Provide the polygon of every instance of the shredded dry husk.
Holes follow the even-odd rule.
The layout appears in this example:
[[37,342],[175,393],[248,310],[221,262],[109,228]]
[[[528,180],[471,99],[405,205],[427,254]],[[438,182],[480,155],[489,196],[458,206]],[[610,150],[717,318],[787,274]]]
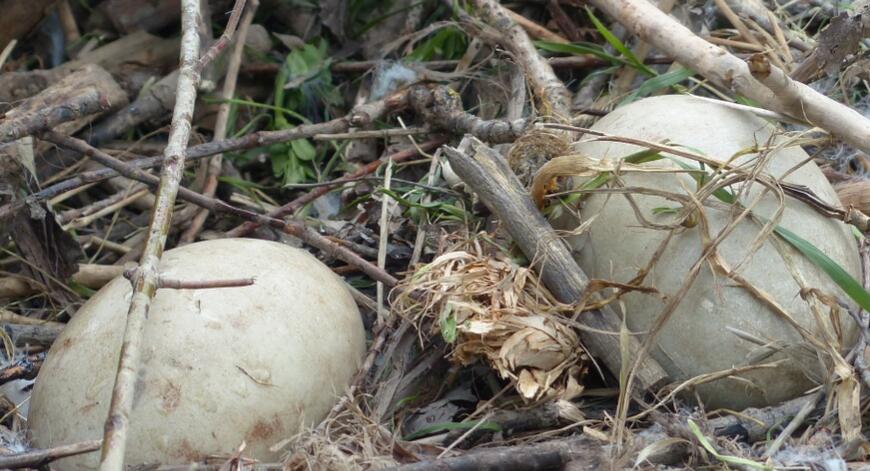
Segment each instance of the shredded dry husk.
[[583,392],[579,380],[585,372],[588,357],[575,331],[567,325],[565,315],[573,313],[574,307],[557,302],[532,271],[513,262],[503,254],[485,255],[478,244],[469,243],[466,250],[452,250],[442,254],[404,280],[402,288],[396,291],[422,293],[421,297],[399,296],[395,305],[399,313],[411,317],[422,330],[427,323],[431,333],[440,335],[453,344],[451,360],[464,365],[483,359],[503,377],[513,381],[517,390],[525,400],[569,399]]

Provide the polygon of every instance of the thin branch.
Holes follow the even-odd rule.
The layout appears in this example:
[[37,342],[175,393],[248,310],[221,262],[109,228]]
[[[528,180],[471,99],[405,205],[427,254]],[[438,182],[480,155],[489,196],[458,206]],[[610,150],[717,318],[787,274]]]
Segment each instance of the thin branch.
[[373,130],[365,130],[342,133],[330,134],[318,134],[313,136],[313,140],[337,140],[354,139],[377,138],[384,138],[402,136],[425,134],[432,132],[427,128],[413,127],[411,128],[377,129]]
[[[383,282],[387,286],[392,287],[397,284],[396,278],[372,264],[350,250],[322,235],[299,221],[284,221],[278,218],[263,215],[233,206],[215,198],[210,198],[186,188],[178,186],[178,197],[210,211],[228,213],[256,224],[273,227],[293,236],[333,257],[338,258],[356,267],[374,280]],[[46,132],[45,137],[50,138],[55,144],[88,156],[93,159],[116,168],[119,174],[147,184],[152,187],[158,187],[159,179],[111,156],[76,138]]]
[[[231,107],[230,101],[235,94],[236,85],[245,45],[248,29],[252,22],[259,3],[259,0],[251,0],[242,19],[224,80],[221,97],[224,101],[220,104],[215,124],[213,141],[221,140],[225,138]],[[207,166],[206,181],[203,188],[203,195],[210,197],[214,196],[222,167],[222,154],[215,154],[210,160]],[[180,238],[180,243],[188,243],[194,241],[208,217],[209,211],[201,208],[194,216],[190,225]],[[244,3],[244,0],[238,0],[237,3]],[[222,41],[226,33],[221,38]]]
[[45,466],[49,463],[58,459],[74,456],[99,450],[102,440],[92,440],[82,442],[45,449],[32,450],[22,453],[0,456],[0,468],[8,469],[9,468],[41,468]]
[[506,48],[511,52],[522,69],[535,94],[542,102],[544,114],[554,116],[558,119],[570,119],[570,94],[562,81],[557,77],[548,61],[541,56],[524,30],[515,23],[507,9],[502,6],[495,0],[474,0],[477,12],[483,20],[498,30],[503,35],[502,46]]
[[[324,195],[336,187],[348,182],[351,182],[374,172],[387,161],[398,163],[419,155],[419,150],[414,148],[397,152],[381,160],[377,160],[365,165],[354,172],[320,186],[309,192],[268,213],[269,217],[282,217],[293,213],[305,205]],[[232,229],[226,233],[226,237],[241,237],[248,234],[257,228],[258,224],[251,222],[247,222]],[[446,137],[440,136],[421,144],[419,148],[426,151],[436,148],[446,142]]]
[[[388,112],[399,110],[407,106],[407,88],[387,98],[356,107],[344,117],[321,123],[300,125],[293,128],[276,131],[259,131],[241,137],[214,141],[187,148],[186,161],[199,159],[220,153],[255,148],[302,138],[308,138],[319,134],[342,133],[353,127],[362,127],[378,119]],[[50,186],[38,192],[4,206],[0,208],[0,219],[8,216],[28,204],[45,200],[85,185],[104,181],[119,175],[118,170],[107,168],[84,173]],[[142,169],[158,166],[163,163],[163,157],[149,157],[130,162],[132,166]]]
[[232,10],[231,14],[224,31],[220,38],[200,57],[195,66],[197,74],[200,74],[204,69],[206,65],[216,58],[219,53],[228,45],[239,23],[240,16],[245,5],[245,0],[236,0]]
[[199,0],[181,0],[182,15],[181,64],[176,94],[176,99],[167,146],[164,152],[164,162],[147,239],[140,262],[139,275],[133,283],[133,292],[127,317],[117,374],[114,385],[109,413],[105,428],[100,467],[100,471],[123,471],[125,454],[130,425],[130,412],[132,408],[139,369],[145,324],[148,310],[156,291],[159,265],[170,226],[173,209],[184,168],[185,154],[189,138],[196,97],[196,87],[200,77],[198,65],[199,37],[196,29],[200,12]]

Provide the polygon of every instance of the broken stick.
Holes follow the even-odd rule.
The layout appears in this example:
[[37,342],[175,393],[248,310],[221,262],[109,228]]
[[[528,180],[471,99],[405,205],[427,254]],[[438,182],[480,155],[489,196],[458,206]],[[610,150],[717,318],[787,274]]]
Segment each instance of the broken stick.
[[[558,236],[534,204],[528,194],[501,155],[473,137],[474,152],[472,156],[448,146],[443,147],[452,168],[468,187],[474,189],[482,201],[499,219],[529,259],[533,261],[545,284],[560,302],[575,303],[582,298],[589,279],[572,257],[567,245]],[[592,354],[600,358],[611,372],[618,374],[622,367],[620,339],[618,335],[604,335],[584,330],[580,333],[584,343]],[[598,331],[619,332],[621,323],[619,316],[610,307],[606,306],[598,310],[585,312],[579,316],[580,323]],[[637,369],[637,379],[643,390],[654,390],[669,380],[666,372],[653,358],[645,356]],[[633,336],[629,341],[628,351],[633,359],[640,353],[640,342]]]

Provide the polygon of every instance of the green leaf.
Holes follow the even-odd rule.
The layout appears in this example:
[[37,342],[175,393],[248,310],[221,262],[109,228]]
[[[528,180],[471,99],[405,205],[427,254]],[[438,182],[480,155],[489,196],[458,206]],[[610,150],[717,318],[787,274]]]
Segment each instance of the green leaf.
[[263,185],[261,185],[244,179],[227,176],[218,176],[218,181],[222,182],[243,190],[258,189],[267,188]]
[[442,29],[438,31],[429,38],[418,45],[406,58],[413,61],[425,61],[432,60],[436,55],[440,56],[444,59],[458,59],[464,53],[467,48],[467,39],[464,33],[460,29],[450,26]]
[[290,157],[285,149],[282,148],[280,152],[276,152],[270,147],[270,160],[272,168],[273,174],[277,177],[282,177],[285,173],[286,168]]
[[72,290],[78,294],[83,298],[87,299],[94,295],[96,291],[81,284],[74,281],[69,281],[68,285]]
[[651,77],[657,76],[656,72],[647,66],[634,55],[629,48],[606,27],[594,14],[587,6],[587,14],[597,30],[613,48],[617,50],[632,66],[642,73]]
[[444,340],[448,343],[453,343],[456,339],[456,320],[452,313],[453,305],[448,302],[444,307],[439,316],[439,329]]
[[759,108],[764,108],[756,101],[739,95],[735,97],[735,102],[736,102],[743,105],[748,106]]
[[[626,163],[639,164],[660,160],[663,158],[659,152],[651,149],[647,149],[627,156],[623,159]],[[590,190],[599,188],[608,182],[613,176],[612,172],[602,172],[593,178],[583,183],[580,188],[583,190]]]
[[292,150],[298,160],[309,161],[315,160],[316,155],[316,150],[308,139],[297,139],[295,140],[289,141]]
[[465,211],[455,205],[439,201],[426,203],[418,202],[412,200],[401,196],[395,191],[384,188],[378,188],[377,192],[388,196],[404,206],[410,208],[416,208],[428,211],[435,211],[446,217],[458,220],[464,220],[466,216]]
[[638,87],[629,95],[620,102],[619,106],[630,103],[640,98],[645,97],[663,88],[671,87],[685,80],[694,75],[693,70],[683,67],[649,79]]
[[478,430],[493,432],[500,432],[502,429],[499,424],[492,422],[470,421],[466,422],[448,422],[432,424],[402,438],[407,441],[442,432],[454,430],[468,430],[475,427]]

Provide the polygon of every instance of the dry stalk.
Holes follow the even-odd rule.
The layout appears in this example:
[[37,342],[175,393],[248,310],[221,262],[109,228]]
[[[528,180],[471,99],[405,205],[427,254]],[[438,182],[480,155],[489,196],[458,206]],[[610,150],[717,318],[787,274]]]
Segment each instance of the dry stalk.
[[[802,119],[835,135],[864,152],[870,152],[870,121],[856,111],[821,94],[805,85],[790,79],[778,68],[770,65],[754,75],[744,61],[699,37],[677,21],[662,12],[645,0],[592,0],[594,4],[646,41],[670,55],[678,62],[700,73],[718,85],[758,102],[763,107]],[[780,97],[779,92],[787,93]]]
[[541,56],[524,30],[514,22],[508,10],[500,5],[496,0],[475,0],[474,4],[482,19],[497,29],[502,35],[501,45],[508,49],[513,55],[521,67],[535,94],[541,100],[543,114],[554,117],[558,120],[570,119],[570,94],[562,81],[557,77],[548,61]]
[[[214,130],[213,141],[225,139],[231,105],[229,101],[234,96],[248,29],[252,22],[260,0],[251,0],[242,18],[227,69],[220,97],[223,101],[219,107]],[[218,185],[218,178],[221,172],[223,154],[219,153],[211,157],[207,165],[207,174],[202,193],[208,197],[213,197]],[[180,243],[192,243],[201,230],[210,212],[206,209],[200,209],[193,218],[191,224],[181,236]],[[217,50],[219,45],[228,40],[226,31],[212,49]]]
[[[254,212],[233,206],[215,198],[210,198],[179,185],[177,195],[184,200],[211,211],[219,211],[232,214],[257,225],[267,225],[299,238],[304,242],[327,253],[331,256],[339,258],[356,267],[376,281],[380,281],[391,287],[397,283],[396,279],[350,250],[322,235],[298,221],[284,221],[274,217],[261,215]],[[132,179],[154,186],[158,186],[159,180],[154,176],[104,153],[81,140],[52,133],[46,133],[43,137],[63,147],[76,151],[115,169],[118,173]]]
[[[242,137],[209,142],[187,148],[186,161],[203,158],[224,152],[254,148],[301,138],[313,137],[318,134],[344,132],[352,126],[360,126],[380,117],[389,110],[400,108],[406,105],[406,93],[356,107],[346,116],[322,123],[298,126],[284,130],[255,132]],[[24,198],[0,207],[0,218],[5,217],[22,208],[28,203],[40,201],[121,175],[129,177],[117,168],[110,166],[102,169],[85,172],[47,187]],[[132,168],[143,169],[159,166],[163,163],[163,156],[142,158],[128,163]],[[228,236],[237,237],[247,234],[260,224],[254,223],[250,225],[242,225],[229,232]],[[295,211],[295,202],[291,202],[271,213],[270,216],[280,217]],[[422,148],[434,142],[444,143],[444,138],[440,137],[423,144]],[[398,161],[400,153],[396,153],[392,159]],[[368,170],[364,173],[371,173],[375,169],[365,166]],[[347,178],[353,178],[355,173]],[[410,158],[414,155],[403,157]]]
[[[581,132],[587,135],[595,136],[596,140],[632,144],[652,150],[671,154],[693,160],[702,163],[719,172],[728,172],[746,179],[748,171],[740,166],[736,166],[726,162],[722,162],[682,148],[660,143],[630,137],[613,135],[592,129],[554,123],[542,123],[544,128],[563,129]],[[870,230],[870,217],[863,213],[857,208],[852,207],[845,209],[831,206],[806,187],[799,185],[793,185],[786,182],[775,183],[788,195],[807,204],[820,214],[826,217],[834,218],[855,226],[862,231]],[[562,175],[562,161],[555,161],[552,168],[544,169],[540,173],[556,176]],[[540,186],[548,183],[543,175],[532,189],[532,194],[543,194],[547,189]],[[765,151],[765,148],[759,148],[754,151]]]
[[157,289],[159,265],[168,233],[174,204],[183,174],[186,147],[188,143],[200,72],[197,61],[199,52],[199,36],[196,30],[200,15],[199,0],[182,0],[181,65],[168,143],[164,153],[164,160],[159,187],[146,243],[141,259],[137,277],[133,281],[133,290],[109,413],[106,423],[100,465],[101,471],[122,471],[130,425],[130,412],[132,408],[139,368],[143,336],[148,309]]
[[45,449],[39,449],[0,457],[0,467],[5,468],[38,468],[47,467],[48,463],[63,458],[91,452],[100,449],[101,440],[91,440]]

